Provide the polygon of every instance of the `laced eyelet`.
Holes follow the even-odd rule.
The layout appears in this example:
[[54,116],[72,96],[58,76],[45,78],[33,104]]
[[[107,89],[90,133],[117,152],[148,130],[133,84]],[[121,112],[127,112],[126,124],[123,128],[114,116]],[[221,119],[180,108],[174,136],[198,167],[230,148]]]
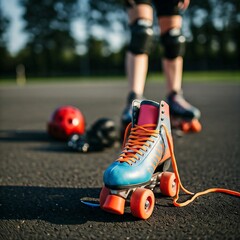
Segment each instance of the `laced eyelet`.
[[147,127],[135,125],[131,128],[131,132],[128,138],[124,140],[124,144],[125,146],[121,156],[122,156],[122,160],[119,159],[119,161],[126,162],[131,166],[143,157],[150,147],[155,144],[156,140],[157,139],[159,134],[154,130],[149,130],[148,127],[152,127],[155,128],[155,124],[150,124],[146,126]]

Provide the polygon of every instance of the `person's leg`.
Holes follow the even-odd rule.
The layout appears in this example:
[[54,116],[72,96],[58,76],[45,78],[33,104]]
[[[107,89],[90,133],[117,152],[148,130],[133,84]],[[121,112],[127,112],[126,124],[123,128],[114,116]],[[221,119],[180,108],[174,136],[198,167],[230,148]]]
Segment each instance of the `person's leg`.
[[121,136],[123,135],[126,127],[131,121],[131,112],[132,108],[131,104],[134,99],[142,99],[144,91],[145,84],[148,68],[148,56],[150,52],[152,43],[153,33],[152,25],[153,23],[153,11],[151,3],[151,0],[137,0],[133,1],[129,1],[128,10],[129,24],[131,35],[131,37],[126,55],[126,71],[128,82],[128,93],[126,106],[122,114],[121,121]]
[[167,87],[168,101],[171,107],[172,114],[185,118],[189,119],[198,118],[200,117],[200,111],[186,102],[182,95],[182,83],[183,61],[183,57],[185,49],[184,42],[185,44],[185,37],[181,34],[182,22],[182,17],[179,15],[175,15],[171,16],[159,16],[159,25],[161,29],[161,41],[164,47],[165,51],[162,61],[163,68],[167,83]]
[[144,91],[146,77],[148,69],[148,56],[150,49],[152,38],[153,33],[152,29],[153,15],[153,10],[151,4],[150,6],[151,1],[145,1],[147,3],[142,3],[143,1],[136,1],[136,3],[128,8],[129,25],[131,32],[131,38],[128,50],[126,54],[126,72],[129,86],[128,86],[130,94],[132,92],[138,96],[142,96]]
[[[159,24],[161,31],[161,36],[166,39],[165,41],[167,46],[169,40],[169,42],[174,41],[176,41],[175,44],[178,44],[176,52],[171,55],[168,56],[167,52],[162,60],[162,63],[163,69],[166,79],[167,86],[167,90],[168,94],[174,91],[177,92],[181,91],[182,85],[182,80],[183,62],[182,51],[183,45],[185,41],[185,39],[181,34],[182,21],[182,17],[179,15],[175,15],[173,16],[167,16],[159,17]],[[170,33],[171,35],[170,31],[175,31],[175,39],[171,38]],[[173,49],[174,47],[169,44],[169,47]]]
[[181,90],[182,80],[183,58],[184,53],[185,49],[185,37],[181,34],[182,22],[182,17],[180,13],[181,10],[185,10],[188,6],[190,0],[175,0],[161,1],[155,0],[154,2],[156,7],[158,19],[159,26],[161,31],[161,42],[163,46],[164,50],[164,55],[162,59],[163,70],[166,78],[167,88],[167,92],[170,93],[173,91],[177,92]]
[[156,8],[157,9],[158,21],[161,32],[161,43],[164,50],[164,54],[162,59],[162,63],[163,69],[165,75],[167,86],[167,100],[169,104],[170,108],[171,115],[178,117],[185,120],[190,121],[195,118],[200,118],[200,111],[187,102],[183,97],[182,88],[183,57],[185,50],[185,37],[181,34],[182,22],[182,17],[179,13],[179,6],[182,7],[182,5],[178,5],[184,3],[185,8],[190,1],[186,0],[184,2],[173,0],[163,1],[159,1],[155,0]]

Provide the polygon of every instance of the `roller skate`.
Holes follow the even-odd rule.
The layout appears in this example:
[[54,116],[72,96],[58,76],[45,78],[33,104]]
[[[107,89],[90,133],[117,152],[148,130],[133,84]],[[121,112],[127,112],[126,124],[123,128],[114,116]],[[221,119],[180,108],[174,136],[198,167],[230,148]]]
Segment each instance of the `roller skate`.
[[124,109],[121,117],[120,132],[120,141],[122,144],[124,136],[124,135],[126,128],[128,125],[132,120],[132,104],[133,100],[142,100],[145,98],[141,95],[139,95],[134,92],[130,92],[127,98],[127,103],[125,109]]
[[169,111],[169,107],[167,103],[162,100],[160,104],[156,102],[148,100],[134,100],[132,104],[132,121],[126,129],[124,138],[123,149],[118,159],[108,167],[104,173],[103,179],[104,185],[100,194],[100,207],[105,211],[120,215],[124,214],[125,202],[130,203],[130,207],[132,215],[141,219],[146,219],[150,217],[153,211],[155,203],[155,199],[153,191],[157,186],[163,195],[174,197],[176,193],[175,174],[167,171],[171,164],[169,145],[169,137],[172,144],[170,120]]
[[199,121],[201,115],[200,110],[193,106],[184,99],[182,92],[178,93],[174,91],[168,95],[167,98],[167,103],[169,104],[171,117],[171,125],[174,130],[176,130],[178,135],[181,135],[185,133],[194,132],[200,132],[202,128],[201,124]]

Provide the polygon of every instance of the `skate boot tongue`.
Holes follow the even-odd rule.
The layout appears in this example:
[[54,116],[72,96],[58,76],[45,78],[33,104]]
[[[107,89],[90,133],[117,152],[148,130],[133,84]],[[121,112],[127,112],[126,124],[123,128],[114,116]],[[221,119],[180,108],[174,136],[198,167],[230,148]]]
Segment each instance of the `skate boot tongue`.
[[[157,103],[150,101],[142,101],[139,112],[139,115],[137,124],[141,126],[147,124],[157,124],[158,120],[159,111],[159,107],[157,104]],[[149,129],[154,129],[154,127],[146,127]]]

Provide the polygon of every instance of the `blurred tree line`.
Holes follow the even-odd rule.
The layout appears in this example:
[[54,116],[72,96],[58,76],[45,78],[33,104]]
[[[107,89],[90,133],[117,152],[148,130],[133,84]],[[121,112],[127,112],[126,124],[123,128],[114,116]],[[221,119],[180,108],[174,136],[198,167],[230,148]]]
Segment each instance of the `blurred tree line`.
[[[19,4],[24,8],[23,18],[25,25],[23,30],[28,36],[26,45],[13,57],[7,49],[7,31],[9,27],[10,21],[0,8],[0,61],[1,75],[14,76],[17,65],[23,64],[28,75],[37,76],[75,75],[124,74],[124,63],[126,46],[129,40],[129,32],[126,11],[123,0],[19,0]],[[185,70],[234,70],[240,68],[240,1],[232,0],[192,0],[189,8],[184,14],[184,32],[187,39],[187,49],[185,57]],[[155,42],[150,59],[149,71],[159,71],[161,67],[160,59],[162,55],[162,49],[159,43],[159,31],[155,20]]]

